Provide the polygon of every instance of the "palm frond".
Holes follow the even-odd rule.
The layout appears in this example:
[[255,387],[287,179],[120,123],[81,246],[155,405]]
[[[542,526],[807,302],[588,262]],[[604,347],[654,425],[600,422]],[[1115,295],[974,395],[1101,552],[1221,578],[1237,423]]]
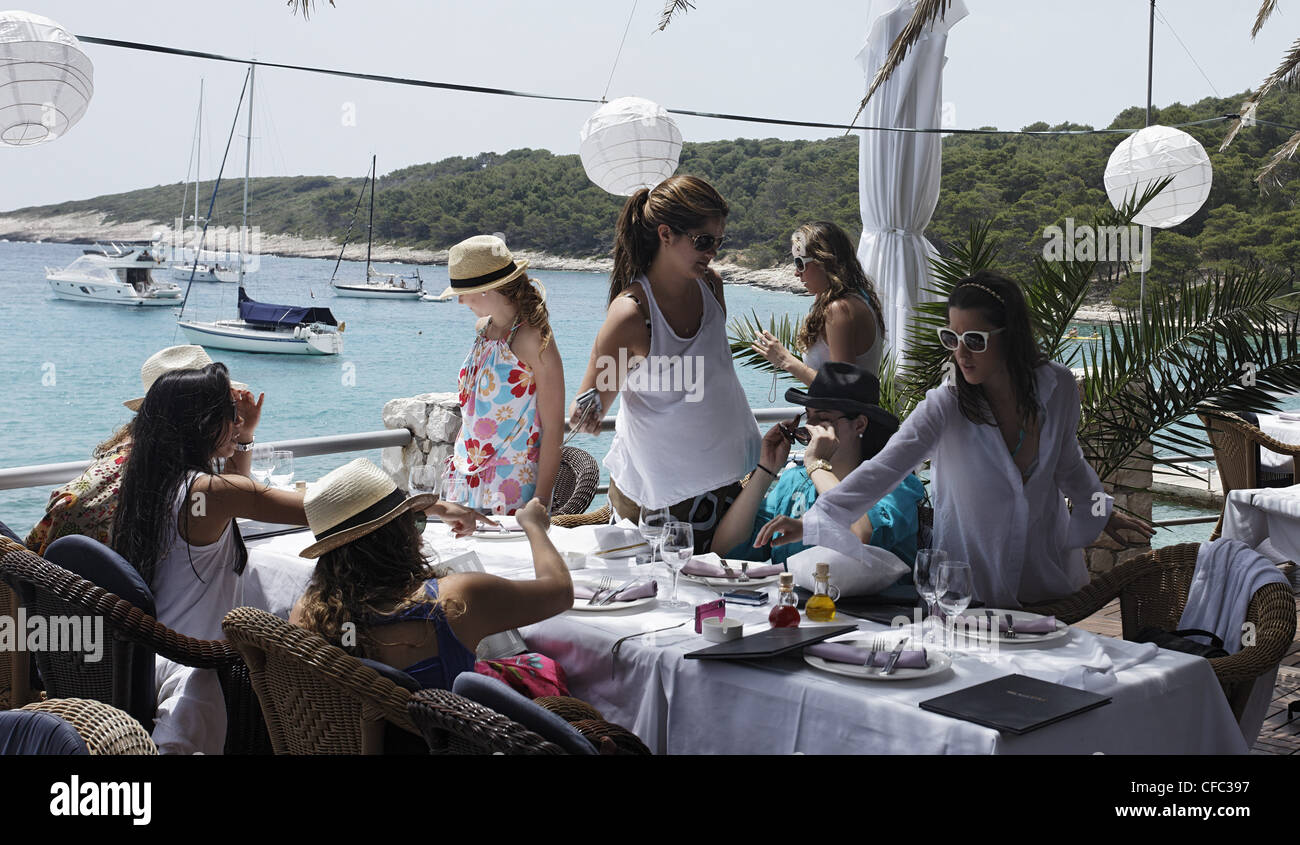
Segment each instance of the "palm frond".
[[[295,15],[301,10],[304,20],[309,19],[310,15],[314,7],[314,0],[287,0],[286,5],[292,8]],[[334,0],[328,0],[331,7],[335,6]]]
[[688,0],[667,0],[664,5],[659,23],[657,27],[658,31],[664,31],[671,21],[674,14],[679,11],[685,13],[694,8],[693,3]]
[[1274,176],[1274,172],[1285,162],[1290,160],[1300,146],[1300,131],[1298,131],[1288,139],[1286,143],[1275,152],[1269,161],[1254,179],[1266,193],[1269,186],[1281,186],[1281,179]]
[[879,394],[879,406],[901,420],[905,415],[903,411],[903,398],[898,389],[898,365],[894,350],[890,348],[885,354],[880,365],[879,380],[880,387]]
[[1243,104],[1239,113],[1239,119],[1226,136],[1220,147],[1220,151],[1225,150],[1243,126],[1252,120],[1258,104],[1269,91],[1279,83],[1294,85],[1300,73],[1300,39],[1296,39],[1277,68]]
[[729,324],[729,344],[732,357],[735,361],[763,372],[776,373],[793,381],[798,381],[794,377],[782,370],[778,369],[751,347],[761,333],[766,330],[775,336],[781,344],[793,353],[796,348],[798,324],[791,321],[788,314],[782,315],[779,321],[772,314],[765,328],[756,312],[752,309],[750,317],[743,315]]
[[853,124],[861,114],[871,97],[880,86],[885,83],[901,64],[912,47],[921,40],[927,29],[937,20],[942,20],[953,0],[918,0],[911,17],[892,44],[883,65],[877,71],[867,92],[849,124]]
[[1251,31],[1251,36],[1253,40],[1275,10],[1277,5],[1277,0],[1264,0],[1257,14],[1256,20]]

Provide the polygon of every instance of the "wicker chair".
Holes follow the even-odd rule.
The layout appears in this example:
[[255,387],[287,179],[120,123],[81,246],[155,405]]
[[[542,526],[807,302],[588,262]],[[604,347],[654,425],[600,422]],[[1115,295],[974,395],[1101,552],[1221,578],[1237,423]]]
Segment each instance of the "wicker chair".
[[591,503],[595,495],[595,490],[599,483],[600,471],[596,461],[588,452],[575,447],[563,446],[561,450],[561,463],[555,479],[552,500],[554,504],[553,515],[581,515]]
[[124,711],[99,701],[75,698],[60,698],[29,704],[20,709],[52,714],[69,722],[83,739],[91,755],[157,755],[157,750],[149,734],[141,724]]
[[[21,684],[17,684],[13,674],[17,663],[14,651],[0,649],[0,710],[9,709],[26,702],[26,679],[25,675]],[[14,618],[18,605],[17,597],[7,585],[0,583],[0,618]],[[15,542],[22,542],[4,523],[0,522],[0,536],[6,537]]]
[[[1154,626],[1166,630],[1177,629],[1194,573],[1200,543],[1187,543],[1158,549],[1127,561],[1100,576],[1070,597],[1025,608],[1036,613],[1055,616],[1070,625],[1095,613],[1116,597],[1120,598],[1123,636],[1128,640],[1144,628]],[[1288,584],[1270,583],[1260,589],[1249,602],[1246,619],[1255,626],[1255,645],[1228,656],[1209,660],[1235,716],[1240,719],[1255,680],[1278,664],[1289,648],[1296,633],[1296,600]]]
[[[75,574],[53,564],[20,545],[0,538],[0,579],[16,589],[21,601],[33,613],[45,616],[102,616],[108,634],[102,659],[91,664],[80,651],[38,652],[35,657],[49,698],[89,698],[107,703],[132,715],[147,730],[152,727],[154,701],[142,695],[145,682],[152,690],[154,653],[189,667],[216,670],[221,683],[228,715],[226,753],[270,753],[270,744],[242,657],[225,641],[203,641],[186,637],[161,624],[139,608]],[[27,652],[18,652],[11,673],[15,690],[26,688]]]
[[[1265,486],[1260,476],[1258,455],[1260,447],[1289,456],[1294,460],[1300,453],[1300,446],[1280,442],[1263,433],[1259,428],[1235,413],[1203,414],[1198,415],[1206,427],[1225,498],[1234,489],[1252,489]],[[1222,513],[1209,539],[1218,539],[1221,535],[1223,518]],[[1292,478],[1286,484],[1300,483],[1293,470]]]
[[253,686],[261,702],[272,746],[276,754],[381,754],[399,748],[424,747],[417,741],[421,734],[406,712],[411,693],[324,639],[261,610],[245,607],[232,610],[223,620],[223,630],[247,662]]
[[603,525],[609,523],[612,512],[611,506],[607,503],[593,512],[553,516],[551,520],[553,525],[569,528],[587,525]]
[[486,707],[447,690],[424,689],[411,696],[406,706],[411,719],[426,739],[431,755],[475,755],[500,753],[514,755],[559,755],[565,753],[560,747],[514,721]]

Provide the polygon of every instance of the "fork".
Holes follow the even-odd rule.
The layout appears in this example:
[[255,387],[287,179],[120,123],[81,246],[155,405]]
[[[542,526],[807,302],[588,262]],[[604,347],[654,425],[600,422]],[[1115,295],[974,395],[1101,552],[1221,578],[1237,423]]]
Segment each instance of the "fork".
[[879,651],[885,650],[884,637],[876,636],[871,641],[871,648],[864,664],[864,670],[869,671],[872,667],[874,659],[874,655]]
[[1005,616],[1008,626],[1007,639],[1015,639],[1017,635],[1014,628],[1014,620],[1011,613],[1006,613]]
[[598,583],[595,591],[586,603],[593,606],[602,593],[607,591],[613,586],[613,580],[612,576],[607,575],[602,577]]

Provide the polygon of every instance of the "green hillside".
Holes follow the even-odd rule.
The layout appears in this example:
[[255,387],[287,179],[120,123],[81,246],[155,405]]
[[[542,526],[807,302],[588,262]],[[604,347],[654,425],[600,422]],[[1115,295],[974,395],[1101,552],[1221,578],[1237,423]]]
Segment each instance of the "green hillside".
[[[512,246],[574,256],[607,255],[620,202],[588,182],[576,155],[557,156],[543,150],[524,149],[412,166],[380,178],[376,209],[376,240],[439,250],[475,233],[503,231]],[[1022,265],[1042,250],[1044,228],[1070,217],[1085,223],[1106,200],[1101,181],[1106,160],[1122,135],[1046,136],[951,136],[944,140],[942,196],[927,235],[942,249],[976,220],[992,218],[994,233],[1005,239],[1012,265]],[[802,221],[828,218],[855,232],[858,222],[856,137],[837,137],[822,141],[738,140],[684,145],[680,171],[709,178],[732,205],[727,238],[735,259],[750,266],[769,266],[787,256],[789,232]],[[1154,284],[1195,269],[1252,261],[1291,267],[1300,252],[1300,218],[1288,183],[1263,196],[1251,180],[1268,155],[1290,135],[1289,130],[1262,126],[1246,129],[1225,153],[1216,149],[1229,124],[1220,121],[1187,129],[1207,148],[1214,166],[1213,188],[1207,205],[1186,223],[1156,236]],[[250,215],[263,232],[341,238],[349,225],[362,183],[360,178],[294,177],[253,179],[250,189]],[[17,211],[30,215],[98,211],[117,221],[175,218],[185,186],[177,184]],[[1154,110],[1153,122],[1179,124],[1235,113],[1244,95]],[[1260,105],[1259,119],[1300,126],[1300,93],[1284,92]],[[243,183],[233,178],[224,183],[218,201],[221,224],[234,225]],[[1135,106],[1118,114],[1110,127],[1141,126],[1143,111]],[[1081,129],[1085,126],[1034,124],[1030,129]],[[1124,270],[1115,267],[1109,285],[1124,283]],[[204,183],[204,205],[213,185]]]

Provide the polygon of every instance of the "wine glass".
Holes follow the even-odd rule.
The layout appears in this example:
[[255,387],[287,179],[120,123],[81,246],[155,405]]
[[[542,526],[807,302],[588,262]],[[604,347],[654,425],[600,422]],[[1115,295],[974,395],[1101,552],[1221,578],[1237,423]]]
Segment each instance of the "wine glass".
[[966,562],[949,560],[939,565],[935,585],[937,604],[948,619],[955,625],[958,617],[968,606],[972,600],[973,590],[970,565]]
[[652,570],[658,548],[658,544],[664,535],[666,526],[671,518],[667,507],[654,508],[648,507],[642,507],[639,514],[638,527],[639,533],[651,547],[651,558],[650,562]]
[[693,526],[688,522],[670,521],[665,524],[661,539],[662,556],[666,566],[672,574],[672,589],[671,598],[662,604],[667,607],[676,608],[687,607],[690,603],[677,599],[678,573],[691,558],[694,553]]
[[254,480],[263,484],[269,484],[272,467],[272,460],[273,450],[271,446],[266,444],[259,444],[254,446],[251,452],[250,477]]
[[408,476],[408,492],[410,496],[426,494],[439,494],[442,480],[440,469],[435,467],[425,466],[413,466],[410,470]]
[[920,549],[916,554],[913,569],[913,579],[918,593],[926,604],[926,616],[922,623],[923,636],[929,619],[937,614],[936,599],[936,583],[939,567],[947,558],[946,553],[937,549]]
[[273,450],[272,455],[270,481],[274,486],[287,489],[293,480],[294,472],[293,452],[288,450]]

